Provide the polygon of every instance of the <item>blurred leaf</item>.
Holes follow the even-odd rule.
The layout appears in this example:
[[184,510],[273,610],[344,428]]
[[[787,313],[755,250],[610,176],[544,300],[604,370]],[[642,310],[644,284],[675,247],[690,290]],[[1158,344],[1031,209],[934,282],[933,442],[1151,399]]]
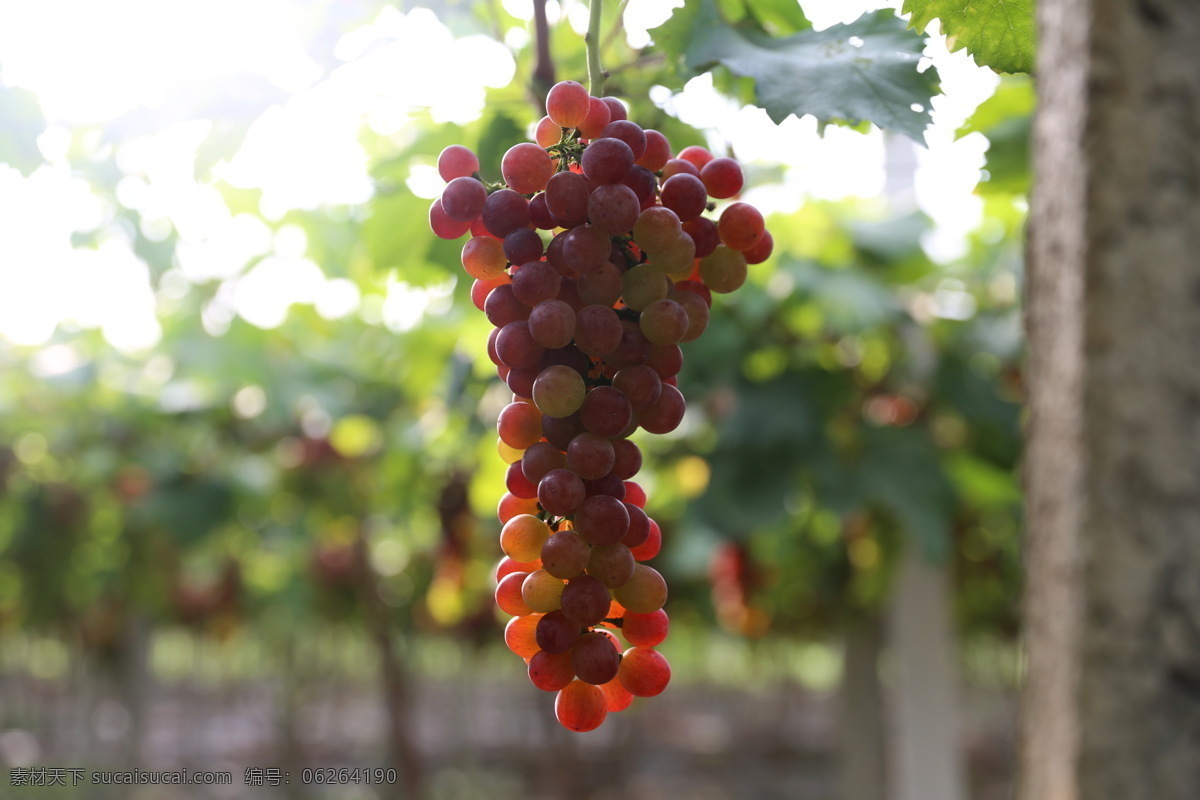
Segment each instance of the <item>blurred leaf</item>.
[[881,324],[897,317],[900,312],[898,300],[883,284],[861,271],[823,269],[809,262],[801,262],[787,268],[795,278],[796,291],[807,293],[820,309],[826,320],[828,329],[835,333],[853,333]]
[[918,210],[913,213],[880,221],[849,221],[848,226],[856,247],[860,250],[887,264],[923,254],[921,243],[922,236],[931,228],[931,220]]
[[858,475],[868,500],[879,505],[893,516],[904,532],[914,540],[926,558],[939,561],[948,558],[950,522],[955,508],[955,498],[950,485],[941,469],[939,453],[922,429],[911,426],[902,428],[866,428],[864,435],[865,446]]
[[972,444],[977,454],[999,464],[1008,465],[1015,464],[1019,447],[1019,425],[1021,408],[1018,403],[1007,400],[1000,395],[996,381],[980,375],[955,353],[947,353],[941,358],[934,382],[934,393],[940,402],[949,406],[966,421],[974,440]]
[[143,523],[163,529],[180,543],[194,543],[205,537],[227,519],[233,508],[233,491],[228,483],[211,475],[192,475],[178,473],[157,485],[138,515]]
[[1007,76],[991,97],[980,105],[958,132],[960,137],[974,132],[983,133],[990,143],[986,153],[988,178],[979,185],[978,191],[1014,194],[1027,194],[1030,184],[1030,141],[1032,117],[1036,99],[1031,80],[1028,76]]
[[721,445],[711,458],[712,476],[708,493],[697,500],[701,515],[712,520],[724,532],[750,531],[774,523],[785,515],[783,500],[797,488],[802,470],[822,461],[828,448],[823,431],[824,420],[847,399],[846,382],[839,377],[823,371],[788,372],[773,380],[739,385],[735,411],[721,424]]
[[486,180],[497,181],[501,179],[499,168],[503,155],[515,144],[526,140],[526,132],[510,115],[500,112],[489,117],[480,137],[476,153],[479,158],[481,176]]
[[886,130],[896,130],[923,144],[923,131],[931,119],[929,108],[932,96],[939,90],[936,70],[916,71],[924,45],[922,38],[906,31],[904,23],[889,10],[868,14],[847,25],[836,25],[822,31],[806,30],[784,38],[771,38],[754,25],[729,26],[721,17],[713,0],[700,0],[676,11],[668,22],[650,32],[656,44],[682,64],[685,78],[723,64],[734,74],[755,80],[756,100],[777,124],[791,115],[813,114],[820,123],[869,121]]
[[1021,493],[1013,471],[1000,468],[968,453],[955,453],[946,458],[946,473],[965,503],[982,508],[1017,505],[1021,499]]
[[444,272],[431,268],[425,257],[431,246],[440,241],[429,233],[428,213],[432,201],[419,198],[410,193],[404,183],[408,173],[408,162],[397,159],[380,166],[375,172],[377,191],[370,203],[371,215],[363,225],[362,235],[377,274],[397,270],[400,280],[413,285],[423,285],[446,277]]
[[934,18],[939,18],[949,51],[955,52],[965,47],[979,65],[1005,73],[1032,72],[1034,63],[1035,37],[1034,1],[1028,0],[905,0],[901,13],[911,13],[910,27],[923,32]]
[[1013,117],[1026,117],[1032,114],[1035,108],[1036,100],[1032,79],[1025,75],[1012,75],[1003,77],[993,94],[979,105],[968,120],[957,131],[958,137],[976,131],[985,133]]
[[7,163],[27,177],[44,162],[37,145],[37,139],[45,129],[45,121],[36,97],[33,93],[23,89],[0,85],[0,163]]
[[737,409],[724,425],[723,437],[740,448],[770,448],[779,447],[796,453],[795,459],[802,458],[802,453],[819,430],[819,412],[818,395],[829,392],[831,383],[817,373],[789,372],[772,381],[742,386],[738,392]]

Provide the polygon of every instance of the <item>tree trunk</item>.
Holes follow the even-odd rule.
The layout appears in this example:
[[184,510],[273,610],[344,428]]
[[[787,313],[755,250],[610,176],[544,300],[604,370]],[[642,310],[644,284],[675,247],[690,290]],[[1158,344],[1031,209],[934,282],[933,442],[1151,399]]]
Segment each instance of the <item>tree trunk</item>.
[[1200,783],[1200,491],[1200,147],[1200,4],[1144,0],[1047,0],[1040,4],[1039,116],[1034,129],[1035,180],[1030,229],[1029,362],[1030,418],[1025,479],[1028,499],[1026,623],[1027,677],[1024,689],[1018,800],[1195,800]]
[[962,800],[966,795],[958,716],[958,681],[948,579],[944,565],[932,563],[911,545],[902,557],[891,604],[891,650],[896,673],[893,687],[892,800]]
[[[302,676],[297,655],[298,641],[290,636],[282,640],[280,659],[280,673],[278,683],[277,729],[279,762],[284,770],[294,776],[300,774],[304,767],[310,763],[306,757],[298,732],[298,713],[302,704]],[[303,798],[311,796],[311,792],[303,785],[293,786],[294,798]]]
[[129,722],[125,740],[124,765],[131,767],[142,767],[146,764],[145,751],[150,696],[154,688],[149,660],[150,638],[150,623],[143,613],[137,612],[131,614],[123,637],[117,679],[121,704],[128,715]]
[[882,646],[882,627],[878,618],[873,615],[848,622],[845,629],[842,681],[839,693],[839,769],[840,797],[844,800],[885,800],[884,771],[884,734],[882,694],[878,671],[878,662]]
[[396,643],[389,612],[379,593],[378,578],[367,557],[368,550],[365,535],[360,532],[357,540],[360,595],[368,629],[380,660],[380,677],[388,723],[389,755],[400,774],[401,784],[394,787],[382,784],[383,797],[387,800],[418,800],[424,796],[424,781],[423,766],[410,729],[415,716],[409,675],[396,650]]

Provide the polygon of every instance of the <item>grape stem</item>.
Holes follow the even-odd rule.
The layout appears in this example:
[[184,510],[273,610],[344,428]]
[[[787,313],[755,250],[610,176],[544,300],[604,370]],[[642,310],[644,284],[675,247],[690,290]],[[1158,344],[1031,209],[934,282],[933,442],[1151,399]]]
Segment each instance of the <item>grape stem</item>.
[[600,40],[601,30],[601,9],[603,0],[589,0],[589,23],[585,38],[588,69],[589,93],[594,97],[602,96],[605,81],[608,76],[601,68],[600,59],[601,44]]
[[606,618],[602,620],[602,622],[614,625],[615,627],[622,628],[624,619],[622,616],[618,618]]

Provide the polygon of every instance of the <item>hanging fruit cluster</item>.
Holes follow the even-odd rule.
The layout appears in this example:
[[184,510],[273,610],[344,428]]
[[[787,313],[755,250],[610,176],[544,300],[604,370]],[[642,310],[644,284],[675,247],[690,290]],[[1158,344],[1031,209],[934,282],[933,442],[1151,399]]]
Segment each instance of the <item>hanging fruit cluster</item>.
[[745,180],[739,162],[691,145],[675,155],[663,134],[637,126],[616,97],[593,98],[581,84],[566,80],[551,88],[535,140],[511,146],[499,166],[505,183],[491,186],[480,179],[478,157],[457,144],[442,151],[437,166],[447,185],[430,210],[430,229],[444,239],[472,235],[462,248],[462,266],[474,280],[471,298],[494,326],[487,351],[514,398],[498,417],[499,451],[508,464],[507,491],[499,505],[503,557],[497,569],[496,603],[511,616],[504,640],[527,663],[530,680],[541,689],[557,692],[556,718],[571,731],[591,731],[638,696],[658,695],[671,678],[667,660],[654,648],[667,637],[666,582],[648,563],[661,549],[661,529],[644,511],[646,493],[632,480],[642,465],[641,451],[628,437],[639,428],[660,435],[680,425],[686,406],[676,380],[684,359],[680,344],[697,339],[708,325],[713,292],[730,293],[744,284],[749,266],[770,256],[773,241],[757,208],[736,200]]

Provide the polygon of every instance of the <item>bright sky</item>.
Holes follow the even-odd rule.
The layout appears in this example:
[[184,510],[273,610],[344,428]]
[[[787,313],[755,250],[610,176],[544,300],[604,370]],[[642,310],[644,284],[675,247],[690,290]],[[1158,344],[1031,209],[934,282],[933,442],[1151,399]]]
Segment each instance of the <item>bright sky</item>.
[[[357,312],[397,329],[413,325],[429,305],[444,302],[446,292],[417,290],[392,280],[381,311],[363,304],[354,283],[330,278],[309,258],[303,230],[277,222],[288,209],[363,203],[371,197],[367,155],[357,141],[362,124],[384,134],[403,136],[410,116],[424,108],[437,121],[468,122],[482,113],[486,87],[509,84],[516,69],[507,47],[487,37],[456,38],[430,11],[385,9],[373,22],[341,37],[333,53],[343,64],[327,72],[305,52],[307,18],[302,5],[279,0],[192,0],[164,3],[147,0],[62,0],[50,3],[0,3],[0,82],[36,91],[51,126],[38,143],[49,163],[27,178],[0,165],[0,335],[18,345],[40,345],[60,326],[99,328],[113,346],[129,353],[148,352],[162,335],[154,310],[178,300],[191,284],[219,279],[222,287],[202,318],[208,331],[219,335],[237,314],[261,328],[280,325],[292,303],[313,303],[328,318]],[[118,186],[117,202],[143,214],[143,235],[161,239],[174,227],[180,238],[176,266],[154,294],[146,264],[133,253],[131,232],[113,222],[116,210],[71,172],[65,156],[72,126],[103,125],[140,108],[170,111],[180,97],[223,95],[242,80],[268,81],[285,99],[258,117],[236,155],[218,174],[234,186],[262,188],[261,216],[231,213],[215,189],[194,179],[192,161],[211,124],[187,117],[121,145],[116,161],[126,176]],[[831,128],[818,138],[814,121],[791,119],[776,127],[759,109],[735,107],[714,93],[710,79],[696,78],[678,95],[659,89],[652,98],[690,124],[707,128],[713,146],[731,145],[746,163],[774,164],[785,158],[784,184],[751,190],[745,197],[765,210],[795,209],[804,199],[877,196],[883,189],[884,137]],[[955,141],[952,133],[999,82],[994,74],[936,43],[926,52],[940,71],[945,97],[936,98],[928,150],[916,149],[915,200],[938,224],[926,247],[934,258],[949,259],[961,252],[963,234],[979,222],[981,207],[972,194],[987,142],[977,134]],[[628,5],[624,23],[631,43],[639,47],[671,10],[673,0],[642,0]],[[802,5],[818,28],[854,20],[865,10],[893,4],[850,0],[803,0]],[[435,197],[442,183],[427,170],[416,169],[408,184],[420,196]],[[567,18],[581,33],[587,18],[583,3],[567,0]],[[95,233],[99,246],[74,249],[72,233]],[[530,0],[503,0],[505,8],[523,17],[531,14]],[[505,33],[511,46],[528,40],[525,28]],[[564,12],[550,0],[551,22]],[[396,75],[420,75],[422,80],[395,80]]]

